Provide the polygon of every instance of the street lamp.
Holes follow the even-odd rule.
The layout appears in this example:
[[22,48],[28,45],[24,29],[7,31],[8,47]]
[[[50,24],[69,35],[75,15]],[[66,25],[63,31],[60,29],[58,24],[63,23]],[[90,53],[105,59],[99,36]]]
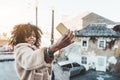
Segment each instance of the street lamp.
[[36,26],[38,26],[38,0],[36,0],[35,8],[35,12],[36,22]]
[[52,8],[52,22],[51,35],[51,46],[54,42],[54,10]]

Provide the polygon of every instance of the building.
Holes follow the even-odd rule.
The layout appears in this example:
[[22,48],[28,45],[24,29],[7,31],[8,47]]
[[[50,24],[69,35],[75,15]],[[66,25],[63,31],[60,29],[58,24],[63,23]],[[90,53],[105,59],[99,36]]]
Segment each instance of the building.
[[87,70],[91,68],[95,68],[97,70],[106,71],[106,69],[109,65],[108,64],[108,59],[113,56],[115,56],[115,46],[119,46],[116,44],[120,38],[120,33],[115,31],[112,29],[111,28],[107,28],[107,24],[99,23],[92,23],[94,24],[90,24],[86,27],[80,30],[75,31],[76,38],[76,42],[73,44],[67,47],[64,52],[65,52],[65,56],[67,56],[69,60],[75,61],[79,63],[84,65],[85,66]]

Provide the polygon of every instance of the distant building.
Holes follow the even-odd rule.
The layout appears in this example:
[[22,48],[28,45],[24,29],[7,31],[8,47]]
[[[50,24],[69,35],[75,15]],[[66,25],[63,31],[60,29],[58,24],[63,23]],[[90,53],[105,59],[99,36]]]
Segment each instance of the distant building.
[[4,39],[0,39],[0,45],[3,45],[9,42],[9,40]]
[[[115,31],[112,29],[111,28],[107,28],[107,24],[99,23],[92,23],[94,24],[90,24],[86,27],[80,30],[76,30],[75,32],[77,45],[80,45],[75,49],[76,44],[75,44],[71,46],[67,47],[65,51],[69,59],[70,60],[75,61],[79,63],[84,65],[87,68],[85,69],[94,68],[97,70],[106,71],[106,69],[108,66],[108,59],[113,56],[116,56],[114,55],[115,51],[115,47],[113,46],[119,46],[116,44],[120,38],[120,33]],[[100,66],[101,65],[103,66]]]

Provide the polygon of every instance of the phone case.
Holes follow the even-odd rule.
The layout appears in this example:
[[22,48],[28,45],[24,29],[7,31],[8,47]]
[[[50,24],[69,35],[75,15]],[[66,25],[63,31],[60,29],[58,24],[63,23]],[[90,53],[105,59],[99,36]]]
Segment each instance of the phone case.
[[67,31],[68,30],[66,26],[62,23],[58,24],[58,26],[56,28],[58,32],[62,35],[64,35]]

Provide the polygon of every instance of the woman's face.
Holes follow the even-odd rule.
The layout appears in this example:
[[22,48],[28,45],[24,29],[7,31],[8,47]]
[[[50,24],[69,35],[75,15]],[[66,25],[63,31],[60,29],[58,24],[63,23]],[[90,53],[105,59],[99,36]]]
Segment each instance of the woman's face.
[[30,36],[27,38],[25,38],[25,41],[33,46],[35,44],[36,40],[36,36],[33,30],[31,35],[32,36]]

